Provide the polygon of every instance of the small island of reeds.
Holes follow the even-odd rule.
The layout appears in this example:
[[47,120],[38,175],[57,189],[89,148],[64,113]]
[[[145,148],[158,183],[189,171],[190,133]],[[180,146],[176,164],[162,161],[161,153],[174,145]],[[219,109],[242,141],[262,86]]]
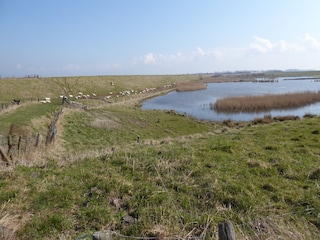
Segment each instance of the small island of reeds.
[[253,96],[231,97],[227,98],[219,99],[214,103],[210,103],[210,108],[218,112],[232,113],[245,112],[259,112],[268,111],[274,109],[291,109],[300,107],[312,104],[320,101],[320,92],[312,92],[309,91],[305,92],[296,93],[276,94],[270,94],[258,96]]
[[193,91],[206,89],[207,87],[206,83],[205,83],[201,81],[198,81],[194,82],[189,82],[181,83],[177,86],[176,91],[178,92]]

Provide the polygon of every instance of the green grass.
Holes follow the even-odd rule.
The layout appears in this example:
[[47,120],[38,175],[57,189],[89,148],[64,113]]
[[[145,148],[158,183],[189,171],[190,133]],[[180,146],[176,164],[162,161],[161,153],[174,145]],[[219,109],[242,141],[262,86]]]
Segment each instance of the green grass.
[[90,110],[86,112],[82,111],[76,111],[69,114],[64,117],[65,124],[63,134],[66,141],[66,147],[70,150],[80,151],[78,149],[102,149],[115,147],[136,142],[139,136],[141,142],[152,141],[155,143],[161,141],[168,136],[173,137],[211,131],[215,128],[211,123],[198,123],[188,117],[176,114],[177,113],[151,110],[152,111],[143,111],[136,109],[130,109],[123,107],[111,108],[105,110]]
[[43,116],[50,118],[53,113],[60,107],[61,107],[61,102],[57,100],[50,104],[44,104],[35,102],[33,103],[19,106],[15,111],[11,111],[7,113],[3,114],[0,114],[0,123],[1,121],[0,130],[0,134],[5,136],[9,133],[10,125],[13,124],[19,125],[21,126],[28,127],[33,119],[36,119]]
[[[308,223],[308,232],[315,240],[318,233],[319,222],[318,213],[320,206],[318,183],[319,179],[319,163],[318,136],[311,132],[320,127],[318,118],[297,121],[249,127],[238,130],[232,130],[223,134],[209,135],[203,134],[196,138],[189,138],[179,141],[181,136],[173,140],[152,145],[146,145],[135,143],[135,147],[127,148],[118,147],[115,152],[96,158],[87,158],[74,163],[67,164],[62,167],[57,161],[50,162],[45,168],[31,167],[16,167],[13,175],[2,177],[0,181],[4,194],[1,200],[3,204],[10,199],[10,204],[20,206],[14,210],[19,213],[33,213],[32,218],[19,231],[19,239],[42,238],[52,238],[62,231],[69,238],[105,228],[118,231],[123,234],[136,236],[158,234],[154,226],[162,226],[165,230],[164,234],[169,237],[178,233],[184,235],[193,230],[199,234],[206,230],[209,236],[214,236],[218,222],[227,219],[240,226],[256,219],[280,219],[288,224],[292,221],[298,225],[304,224],[301,219],[305,218]],[[121,225],[121,217],[129,213],[138,217],[137,223],[131,226]],[[109,202],[113,198],[119,198],[125,202],[124,206],[118,209]],[[250,228],[240,227],[249,236],[256,232]],[[212,224],[205,228],[209,218]],[[197,123],[200,130],[205,124]],[[286,228],[283,222],[279,228]],[[310,214],[306,209],[313,209]],[[39,173],[34,177],[33,172]]]
[[153,75],[117,76],[90,76],[68,77],[58,77],[56,78],[52,77],[37,79],[32,78],[30,79],[19,79],[17,78],[1,79],[0,84],[0,103],[5,102],[10,102],[14,99],[21,99],[22,101],[29,100],[37,100],[37,98],[43,99],[46,97],[57,98],[61,95],[70,95],[68,94],[77,95],[80,91],[84,94],[90,94],[94,93],[98,95],[106,96],[111,92],[117,93],[126,90],[142,90],[146,88],[157,87],[161,87],[168,84],[171,84],[200,79],[197,74],[187,74],[183,75]]
[[[274,122],[266,125],[234,122],[216,123],[198,121],[173,112],[153,111],[143,111],[136,108],[119,105],[100,105],[87,111],[65,109],[59,121],[58,141],[41,158],[41,164],[31,164],[18,163],[12,167],[0,166],[0,223],[11,229],[17,229],[15,235],[17,239],[71,239],[104,229],[112,230],[124,235],[142,237],[152,236],[165,237],[207,236],[204,239],[215,239],[218,222],[227,219],[233,223],[236,231],[237,239],[318,239],[320,228],[320,193],[319,189],[320,173],[320,156],[319,143],[320,119],[316,117],[292,121]],[[14,119],[36,106],[45,108],[22,118],[18,121],[28,125],[32,116],[41,117],[50,113],[49,105],[31,105],[8,114]],[[133,216],[135,223],[127,225],[122,223],[122,218],[127,215]],[[141,142],[136,142],[139,135]],[[11,122],[8,118],[3,122]]]

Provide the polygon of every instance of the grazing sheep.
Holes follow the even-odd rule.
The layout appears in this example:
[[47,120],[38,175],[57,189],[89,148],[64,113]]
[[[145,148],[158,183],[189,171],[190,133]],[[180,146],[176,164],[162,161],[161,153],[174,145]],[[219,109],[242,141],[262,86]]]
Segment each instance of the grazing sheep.
[[20,101],[22,100],[19,99],[13,99],[13,103],[17,105],[20,105]]

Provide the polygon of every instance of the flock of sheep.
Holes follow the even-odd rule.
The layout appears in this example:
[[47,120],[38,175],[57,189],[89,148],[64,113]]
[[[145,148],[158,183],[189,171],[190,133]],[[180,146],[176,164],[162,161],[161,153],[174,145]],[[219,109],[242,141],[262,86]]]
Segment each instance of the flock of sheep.
[[[116,94],[113,94],[113,92],[108,92],[110,93],[102,98],[105,100],[114,97],[118,98],[122,96],[128,96],[136,94],[143,94],[152,91],[153,91],[157,88],[146,88],[140,91],[134,90],[127,90],[121,91]],[[61,95],[60,96],[61,99],[76,99],[74,100],[83,99],[93,99],[97,98],[97,94],[93,93],[89,94],[85,94],[81,92],[80,92],[76,95],[70,94],[69,96]],[[51,101],[51,99],[47,97],[43,100],[40,100],[38,99],[39,102],[44,103],[50,103]],[[172,85],[171,84],[167,84],[162,87],[167,88],[172,87]]]

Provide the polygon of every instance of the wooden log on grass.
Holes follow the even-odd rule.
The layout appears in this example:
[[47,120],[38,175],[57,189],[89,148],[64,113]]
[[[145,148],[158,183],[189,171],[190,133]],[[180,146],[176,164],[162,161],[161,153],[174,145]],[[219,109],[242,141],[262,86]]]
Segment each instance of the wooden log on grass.
[[235,234],[232,223],[229,221],[224,221],[218,224],[218,234],[219,240],[236,240]]

